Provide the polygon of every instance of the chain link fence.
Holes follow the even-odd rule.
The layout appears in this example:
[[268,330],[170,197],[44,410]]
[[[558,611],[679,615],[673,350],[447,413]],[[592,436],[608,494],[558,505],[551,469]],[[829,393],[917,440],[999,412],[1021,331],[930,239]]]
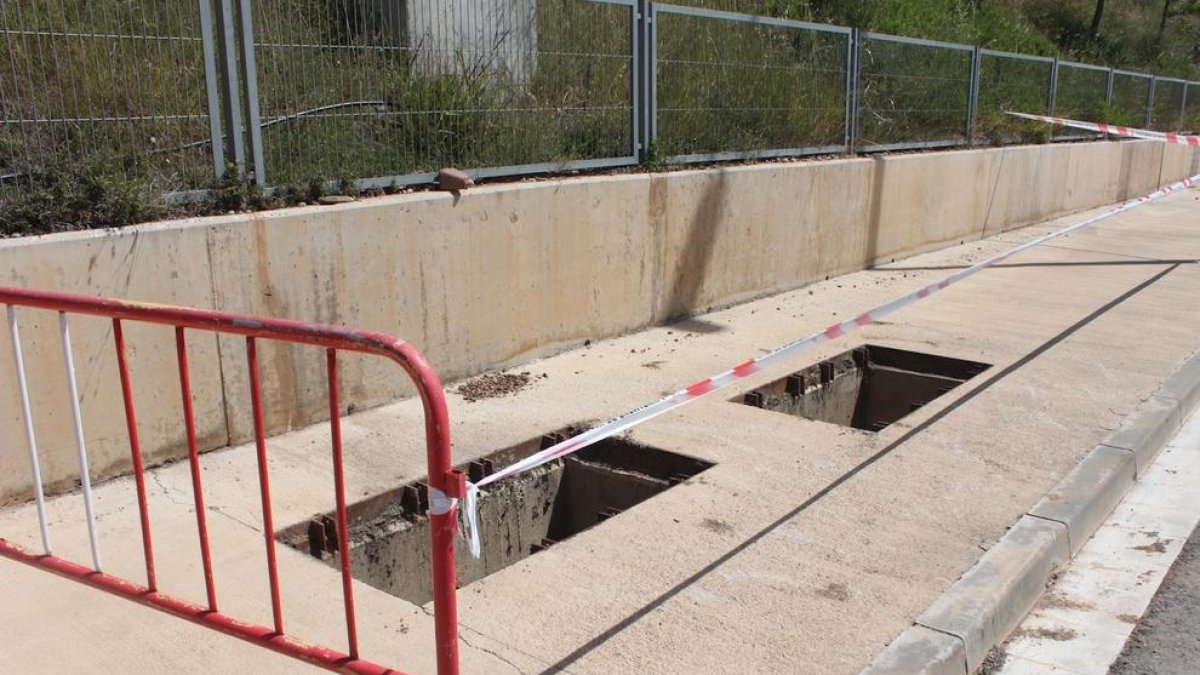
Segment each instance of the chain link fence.
[[[1102,108],[1110,102],[1109,93],[1110,70],[1101,67],[1078,63],[1058,62],[1056,71],[1055,88],[1052,104],[1052,113],[1061,117],[1094,121],[1104,117]],[[1070,129],[1056,129],[1052,132],[1054,138],[1066,140],[1096,138],[1097,135]],[[1142,98],[1142,112],[1146,110],[1146,99]],[[1107,121],[1117,122],[1113,118]]]
[[145,180],[152,190],[166,192],[198,188],[211,184],[214,168],[210,139],[210,114],[206,94],[206,62],[199,3],[129,0],[119,3],[76,0],[6,0],[0,4],[0,183],[8,190],[57,181],[67,171]]
[[[85,0],[4,0],[0,5],[0,203],[35,188],[53,196],[63,174],[82,182],[131,181],[150,193],[184,195],[245,179],[267,187],[339,182],[360,189],[429,182],[440,167],[457,166],[484,177],[648,164],[917,148],[1032,139],[1024,126],[1002,114],[1010,109],[1173,130],[1200,127],[1200,83],[952,44],[647,0],[229,0],[89,2]],[[1055,139],[1095,137],[1055,130]]]
[[654,69],[657,155],[673,162],[708,161],[737,157],[795,155],[840,151],[846,144],[847,59],[851,30],[681,7],[659,6],[655,14],[655,54]]
[[1181,129],[1191,131],[1200,131],[1200,83],[1190,82],[1185,88],[1184,122]]
[[271,183],[296,183],[324,177],[373,178],[375,183],[426,181],[442,166],[487,167],[519,174],[521,167],[548,169],[580,160],[632,158],[632,17],[629,7],[567,0],[414,0],[393,3],[381,0],[260,0],[255,3],[255,42],[266,178]]
[[973,48],[969,46],[916,40],[872,33],[862,33],[858,61],[858,85],[859,107],[857,133],[859,148],[866,151],[961,144],[967,139],[971,102]]
[[1005,111],[1042,111],[1048,109],[1055,68],[1054,59],[981,49],[980,56],[977,112],[973,130],[976,139],[997,144],[1031,139],[1026,131],[1024,137],[1021,132],[1028,129],[1028,125],[1018,125]]
[[1110,109],[1111,121],[1118,124],[1133,126],[1146,126],[1148,116],[1147,112],[1150,98],[1152,78],[1143,74],[1121,71],[1114,71],[1112,77],[1112,91]]
[[1184,128],[1185,122],[1183,111],[1187,86],[1187,82],[1183,80],[1164,78],[1157,78],[1154,82],[1152,116],[1149,127],[1154,130],[1165,131],[1171,131]]

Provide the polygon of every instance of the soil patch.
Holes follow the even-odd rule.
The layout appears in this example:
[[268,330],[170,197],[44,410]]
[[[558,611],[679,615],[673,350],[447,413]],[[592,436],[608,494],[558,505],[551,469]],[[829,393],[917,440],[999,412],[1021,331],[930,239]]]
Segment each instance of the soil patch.
[[1060,641],[1068,641],[1077,637],[1077,633],[1071,629],[1065,628],[1036,628],[1038,629],[1017,631],[1016,635],[1024,637],[1025,636],[1037,639]]
[[488,373],[469,380],[458,387],[455,391],[468,402],[474,402],[485,399],[502,397],[517,393],[530,385],[534,379],[533,375],[527,372],[519,373]]
[[976,671],[975,675],[993,675],[1002,669],[1008,657],[1007,653],[998,647],[993,647],[989,652],[980,666]]

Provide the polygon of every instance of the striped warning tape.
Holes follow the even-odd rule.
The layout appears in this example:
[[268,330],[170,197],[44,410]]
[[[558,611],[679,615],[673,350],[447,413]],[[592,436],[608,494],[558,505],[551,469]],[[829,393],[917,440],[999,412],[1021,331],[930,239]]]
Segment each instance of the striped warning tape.
[[1110,124],[1067,119],[1059,117],[1013,112],[1007,114],[1021,118],[1084,130],[1124,137],[1161,141],[1173,144],[1187,145],[1193,147],[1200,147],[1200,136],[1174,133],[1167,133]]
[[894,299],[846,321],[841,322],[742,363],[721,373],[699,381],[666,397],[622,414],[599,426],[543,450],[492,474],[475,483],[468,483],[465,499],[459,514],[463,533],[470,543],[471,555],[480,558],[481,545],[478,517],[478,502],[479,490],[491,484],[573,453],[733,384],[769,367],[779,364],[816,346],[882,320],[886,316],[926,298],[1014,255],[1139,206],[1200,183],[1199,174],[1124,203],[1106,212],[1018,246],[957,272],[938,281]]

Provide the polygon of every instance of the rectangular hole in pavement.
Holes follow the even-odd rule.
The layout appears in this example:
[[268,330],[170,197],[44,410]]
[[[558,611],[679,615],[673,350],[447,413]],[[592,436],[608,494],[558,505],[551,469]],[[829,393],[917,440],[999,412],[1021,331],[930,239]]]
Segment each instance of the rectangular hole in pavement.
[[[457,573],[460,587],[487,576],[592,527],[710,468],[712,463],[612,437],[566,457],[493,484],[480,494],[479,511],[483,548],[481,560],[470,558],[463,543],[458,546]],[[348,506],[351,558],[354,577],[383,591],[421,605],[432,598],[429,550],[428,486],[422,479]],[[334,512],[328,512],[278,532],[277,539],[336,567],[338,542]],[[473,482],[584,430],[572,427],[521,443],[460,466]]]
[[767,410],[873,432],[883,429],[988,369],[989,364],[873,345],[863,345],[752,390],[741,397],[742,403]]

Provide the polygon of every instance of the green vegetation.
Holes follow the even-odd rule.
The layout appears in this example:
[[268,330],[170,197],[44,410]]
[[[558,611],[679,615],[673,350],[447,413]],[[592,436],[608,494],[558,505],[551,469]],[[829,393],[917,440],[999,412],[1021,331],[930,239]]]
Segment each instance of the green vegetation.
[[[1196,0],[1107,0],[1096,34],[1090,31],[1098,0],[673,0],[679,4],[857,27],[890,34],[971,44],[997,50],[1049,56],[1194,80],[1200,79],[1200,3]],[[1161,23],[1165,9],[1168,23]]]
[[[504,16],[491,34],[455,54],[437,30],[424,37],[432,42],[412,46],[370,21],[339,18],[343,0],[261,0],[255,4],[260,35],[258,55],[260,95],[264,121],[287,119],[264,129],[267,177],[273,185],[307,180],[311,175],[389,176],[433,172],[445,166],[482,167],[548,163],[632,154],[629,99],[631,62],[628,52],[628,12],[624,8],[569,0],[539,0],[536,4],[536,41],[513,25],[518,19]],[[363,105],[321,110],[327,106],[352,102]],[[467,35],[481,35],[476,28],[467,28]]]
[[731,150],[749,151],[830,146],[844,144],[846,43],[844,36],[741,23],[727,23],[680,15],[660,14],[658,26],[658,153],[665,158],[682,155],[702,155]]
[[[352,192],[354,179],[431,173],[446,165],[469,168],[567,162],[632,154],[628,9],[578,0],[515,1],[505,18],[474,16],[475,24],[495,26],[495,34],[462,48],[435,31],[416,36],[391,24],[384,4],[342,0],[256,0],[253,4],[265,167],[269,193],[239,179],[214,182],[208,99],[197,3],[140,0],[119,2],[12,0],[0,4],[0,109],[0,235],[122,225],[170,215],[260,209],[317,199],[328,190]],[[647,164],[663,167],[679,156],[841,145],[845,134],[845,37],[837,35],[663,14],[658,27],[658,137]],[[673,0],[678,4],[840,25],[1200,80],[1200,0],[1106,0],[1099,15],[1096,0]],[[965,137],[969,86],[968,53],[868,40],[863,46],[859,141],[865,145]],[[1050,65],[991,56],[983,58],[975,135],[982,142],[1045,142],[1047,131],[1003,116],[1006,109],[1045,110]],[[1055,105],[1058,113],[1134,125],[1146,123],[1147,81],[1133,77],[1115,78],[1112,103],[1105,103],[1106,72],[1063,66]],[[1152,104],[1155,128],[1176,127],[1183,86],[1160,81]],[[1185,127],[1200,128],[1200,96],[1191,89]],[[166,195],[207,189],[209,198],[181,205]]]
[[23,235],[66,230],[99,228],[150,220],[161,216],[164,210],[154,202],[143,184],[120,176],[122,172],[106,161],[94,158],[71,170],[56,167],[34,176],[31,187],[15,191],[6,196],[0,212],[0,235]]

